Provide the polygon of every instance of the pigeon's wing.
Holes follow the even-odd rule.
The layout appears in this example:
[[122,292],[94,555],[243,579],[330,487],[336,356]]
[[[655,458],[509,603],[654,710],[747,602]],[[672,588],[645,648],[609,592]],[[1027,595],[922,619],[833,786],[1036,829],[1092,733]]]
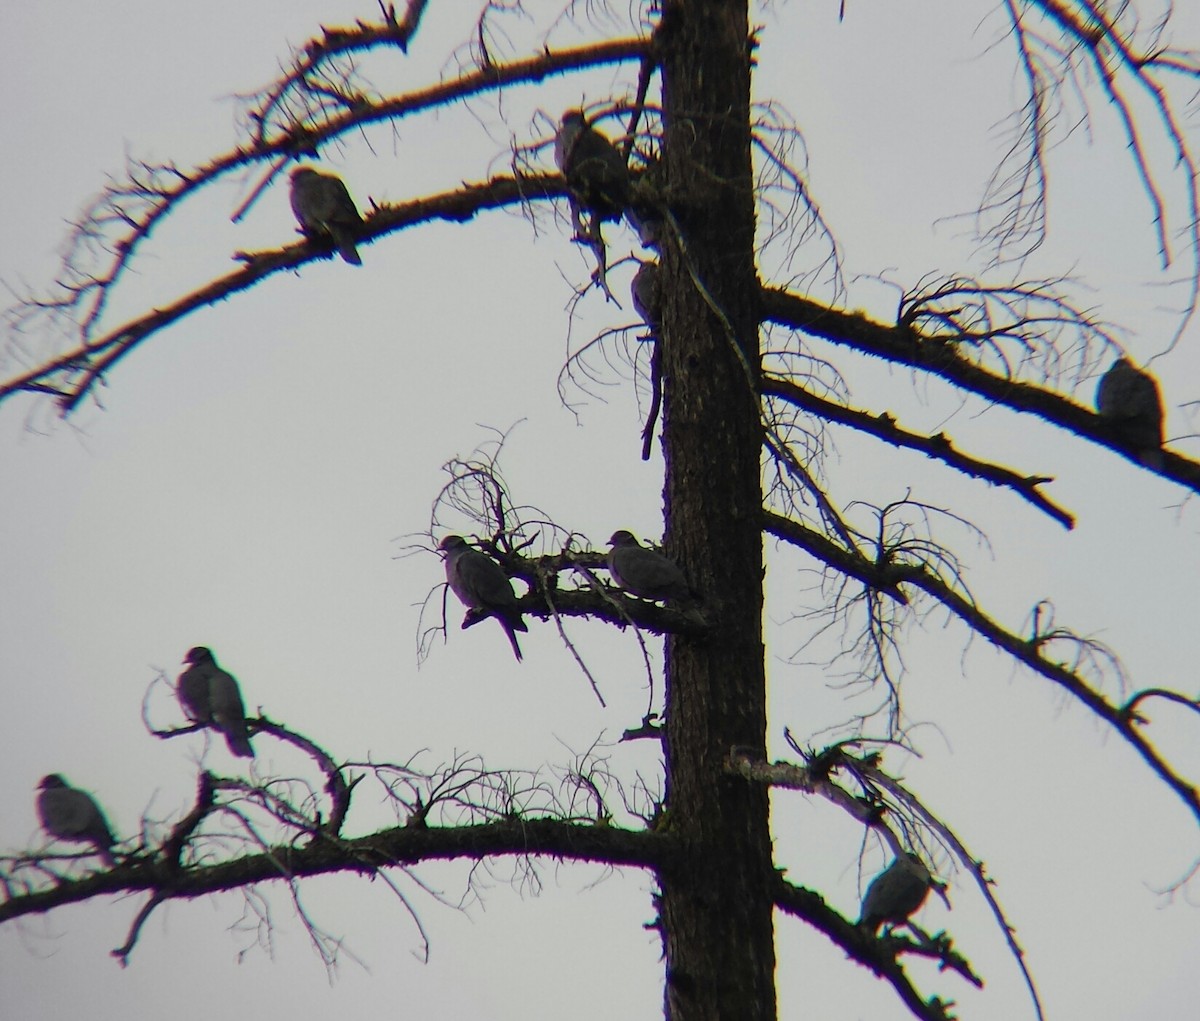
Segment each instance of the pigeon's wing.
[[326,175],[321,178],[321,197],[323,217],[327,223],[341,223],[349,225],[358,225],[362,223],[362,219],[345,183],[340,178],[330,175]]
[[93,843],[109,866],[115,863],[110,851],[115,839],[103,812],[88,793],[74,788],[63,786],[40,791],[38,799],[38,811],[44,829],[54,837],[70,841],[87,841]]
[[181,704],[187,716],[192,720],[198,723],[208,724],[212,722],[212,711],[209,692],[210,668],[207,664],[194,664],[182,673],[178,679],[177,692]]
[[506,610],[515,606],[516,598],[511,582],[500,566],[487,555],[475,550],[465,551],[459,561],[459,570],[462,583],[471,594],[473,600],[472,605],[478,608],[493,610]]
[[1138,369],[1126,359],[1119,359],[1102,377],[1097,388],[1095,402],[1098,413],[1109,421],[1112,429],[1126,442],[1136,446],[1161,447],[1163,440],[1163,407],[1158,385],[1154,377]]
[[107,851],[116,842],[110,826],[103,812],[93,798],[85,792],[76,790],[71,792],[81,797],[81,810],[86,816],[85,828],[84,833],[103,851]]
[[297,219],[305,229],[326,234],[333,240],[342,258],[350,264],[360,265],[361,261],[354,243],[353,229],[363,222],[344,182],[335,176],[324,174],[309,169],[297,173],[292,179],[291,204]]
[[244,705],[236,679],[227,671],[215,668],[210,679],[210,699],[213,723],[225,736],[230,750],[234,755],[253,758],[245,717]]
[[612,142],[586,123],[578,113],[569,112],[564,117],[555,138],[555,160],[572,191],[583,204],[593,209],[604,219],[618,219],[630,203],[631,181],[627,164]]
[[658,264],[654,262],[647,262],[642,264],[632,280],[631,295],[634,308],[652,333],[657,334],[661,327],[661,306],[658,283]]
[[38,796],[37,807],[43,828],[54,837],[70,840],[78,838],[86,829],[88,817],[87,806],[77,795],[81,793],[66,787],[56,787],[40,791]]
[[577,114],[567,113],[563,118],[556,133],[554,143],[554,161],[560,172],[567,175],[572,150],[579,135],[583,128],[582,118]]
[[487,555],[466,545],[461,545],[448,549],[445,564],[448,584],[463,604],[474,610],[488,613],[496,617],[504,629],[517,659],[523,660],[522,653],[515,632],[529,630],[517,608],[517,600],[510,581],[500,566]]
[[462,603],[469,608],[478,608],[476,597],[463,571],[463,557],[471,552],[468,548],[462,546],[448,549],[445,561],[445,570],[448,585]]
[[610,559],[610,571],[621,586],[634,594],[650,599],[685,599],[690,596],[691,590],[680,568],[665,555],[638,545],[614,547]]
[[343,181],[336,177],[326,175],[321,178],[322,188],[320,198],[323,225],[333,239],[343,260],[350,264],[362,265],[354,242],[353,229],[361,225],[363,221]]
[[897,859],[871,883],[864,898],[859,924],[875,930],[885,922],[899,922],[906,919],[919,908],[926,896],[931,884],[930,874],[923,864],[906,856]]

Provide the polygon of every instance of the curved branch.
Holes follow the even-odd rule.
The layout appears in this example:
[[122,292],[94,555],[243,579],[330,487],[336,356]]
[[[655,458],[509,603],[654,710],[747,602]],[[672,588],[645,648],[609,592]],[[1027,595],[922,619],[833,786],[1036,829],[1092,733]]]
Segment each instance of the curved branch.
[[844,762],[846,766],[860,781],[883,789],[935,832],[959,859],[971,874],[991,912],[1020,971],[1033,1005],[1038,1021],[1044,1021],[1045,1016],[1039,992],[1025,959],[1025,952],[1015,939],[1016,929],[1009,921],[993,891],[994,882],[985,875],[982,861],[972,854],[958,836],[951,830],[899,781],[882,771],[868,758]]
[[270,733],[278,738],[294,745],[316,762],[326,777],[325,789],[331,800],[329,819],[321,828],[322,833],[332,837],[338,836],[349,808],[352,793],[360,778],[347,782],[342,771],[327,752],[313,741],[294,731],[267,718],[265,714],[260,713],[258,717],[247,721],[255,726],[255,730]]
[[188,899],[207,894],[225,892],[256,883],[331,874],[373,872],[380,867],[459,858],[481,858],[500,855],[547,856],[579,862],[597,862],[618,866],[657,868],[675,853],[676,842],[669,834],[621,829],[608,825],[579,825],[550,820],[508,820],[496,823],[448,828],[398,827],[350,840],[318,840],[301,849],[289,844],[217,864],[180,869],[163,860],[131,862],[119,870],[61,882],[51,888],[13,897],[0,904],[0,923],[99,896],[148,891],[160,899]]
[[773,898],[777,908],[808,923],[826,935],[851,958],[891,984],[914,1016],[929,1021],[952,1021],[948,1003],[935,996],[926,1001],[913,985],[899,962],[899,952],[935,957],[946,967],[950,967],[978,987],[982,984],[970,969],[966,961],[956,955],[936,951],[896,936],[879,939],[853,924],[829,907],[818,893],[796,886],[777,875],[774,883]]
[[1073,528],[1074,517],[1041,494],[1037,487],[1053,480],[1043,476],[1022,476],[1003,466],[977,460],[954,449],[951,439],[943,433],[932,436],[925,436],[902,429],[889,414],[874,415],[826,400],[790,381],[764,375],[762,385],[764,394],[780,397],[821,417],[873,435],[893,445],[921,451],[931,458],[940,460],[967,475],[1009,488],[1069,529]]
[[764,526],[767,532],[779,539],[797,546],[832,568],[861,582],[869,588],[885,593],[901,605],[908,605],[909,599],[897,586],[897,580],[889,566],[876,564],[856,553],[843,549],[822,534],[792,520],[769,511],[764,511]]
[[[42,300],[27,300],[9,313],[16,318],[42,309],[54,313],[69,312],[90,299],[90,306],[75,313],[81,348],[0,386],[0,401],[19,390],[55,395],[69,411],[82,397],[47,380],[57,371],[82,369],[89,387],[97,380],[88,357],[96,347],[107,348],[118,331],[112,331],[98,342],[91,339],[113,289],[129,267],[134,254],[159,224],[182,202],[223,175],[259,162],[273,164],[267,178],[275,175],[287,160],[303,153],[315,153],[321,144],[373,123],[398,119],[469,96],[524,82],[535,83],[569,71],[647,57],[651,47],[646,39],[623,39],[540,55],[501,66],[490,66],[406,95],[372,103],[364,98],[317,128],[303,127],[274,139],[245,145],[188,172],[170,164],[159,166],[132,161],[129,184],[113,183],[93,205],[91,213],[76,228],[76,248],[84,241],[91,252],[97,239],[113,254],[108,266],[96,274],[73,265],[74,252],[66,256],[58,281],[63,296]],[[108,222],[123,224],[128,230],[116,237],[100,238]],[[264,269],[273,271],[303,262],[282,255]],[[255,274],[237,286],[227,286],[211,300],[242,289],[259,277]],[[212,301],[182,302],[182,315]],[[223,284],[219,281],[194,293],[202,296]],[[467,219],[472,214],[450,215],[450,219]],[[422,205],[418,201],[399,208],[408,209]],[[156,318],[147,314],[134,323]],[[109,359],[98,372],[112,366]],[[565,193],[561,186],[550,194]]]
[[1043,643],[1037,638],[1025,639],[1001,627],[972,603],[927,571],[905,565],[894,568],[897,580],[914,585],[931,595],[957,616],[974,631],[1042,676],[1063,688],[1116,730],[1133,748],[1159,778],[1173,790],[1196,819],[1200,823],[1200,791],[1177,774],[1136,729],[1125,707],[1115,705],[1085,682],[1078,674],[1044,657],[1039,650]]
[[770,533],[799,546],[831,567],[855,577],[871,587],[905,599],[898,585],[910,585],[927,593],[948,609],[972,630],[1037,673],[1058,685],[1110,725],[1128,742],[1151,769],[1180,799],[1200,823],[1200,791],[1175,772],[1153,747],[1135,728],[1136,719],[1127,707],[1114,704],[1088,684],[1075,672],[1043,656],[1044,636],[1036,635],[1028,640],[1004,628],[990,618],[969,599],[927,568],[918,565],[898,563],[879,565],[841,550],[823,535],[789,519],[764,511],[764,527]]
[[129,957],[137,943],[142,928],[154,910],[162,903],[168,899],[166,894],[160,891],[156,891],[143,906],[139,911],[131,925],[125,944],[111,951],[111,956],[117,958],[122,968],[127,967],[129,962]]
[[387,45],[394,45],[407,54],[408,46],[420,25],[428,0],[409,0],[403,19],[397,19],[393,5],[383,8],[384,20],[378,24],[370,24],[358,21],[353,29],[322,27],[322,38],[311,40],[303,46],[289,73],[269,92],[251,118],[259,126],[256,141],[261,144],[266,141],[264,135],[275,111],[282,108],[286,95],[292,88],[307,84],[308,76],[321,66],[337,58]]
[[[305,240],[272,252],[240,254],[246,265],[170,303],[132,320],[20,376],[0,384],[0,402],[18,392],[27,391],[56,394],[64,414],[71,412],[106,373],[142,342],[200,308],[217,304],[275,274],[296,268],[315,259],[331,257],[326,247]],[[467,222],[483,210],[500,208],[538,198],[567,194],[565,183],[559,174],[498,178],[408,203],[376,207],[356,236],[359,243],[432,220]],[[68,379],[56,383],[52,377],[64,373]]]
[[1163,449],[1161,467],[1142,465],[1135,452],[1120,444],[1106,429],[1099,415],[1054,392],[988,372],[958,356],[952,343],[924,337],[908,325],[887,325],[871,320],[859,313],[843,312],[777,288],[762,288],[763,317],[836,344],[847,346],[869,355],[929,372],[969,391],[1020,412],[1032,414],[1109,449],[1146,468],[1200,493],[1200,463]]

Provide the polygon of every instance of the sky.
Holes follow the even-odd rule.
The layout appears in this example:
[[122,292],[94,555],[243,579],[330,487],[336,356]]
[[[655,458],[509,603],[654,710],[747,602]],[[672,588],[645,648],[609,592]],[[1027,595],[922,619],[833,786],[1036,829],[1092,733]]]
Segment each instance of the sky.
[[[533,622],[518,665],[498,627],[452,628],[418,665],[421,611],[440,613],[441,561],[415,548],[444,477],[440,465],[511,429],[500,465],[515,497],[601,544],[616,527],[661,536],[661,461],[641,462],[639,405],[623,365],[603,365],[606,385],[558,394],[565,352],[634,318],[591,293],[571,309],[572,286],[591,271],[560,218],[503,212],[397,234],[362,248],[363,269],[320,260],[180,322],[120,365],[93,403],[64,423],[32,399],[0,404],[0,665],[8,700],[0,721],[0,849],[39,847],[33,789],[51,771],[95,793],[121,836],[186,810],[200,765],[229,773],[246,767],[200,736],[157,741],[142,722],[179,719],[158,678],[176,676],[185,650],[206,643],[239,678],[248,704],[314,738],[341,760],[438,763],[476,752],[492,767],[548,768],[598,745],[618,776],[654,775],[648,749],[615,741],[643,716],[647,695],[637,642],[594,623],[568,625],[608,704],[602,708],[553,627]],[[661,1017],[661,973],[646,875],[544,863],[538,890],[502,861],[460,911],[401,881],[430,945],[398,899],[360,878],[309,883],[304,905],[346,948],[332,975],[314,953],[282,890],[266,890],[275,924],[264,942],[237,893],[159,909],[123,970],[108,954],[124,940],[141,898],[76,906],[0,928],[0,1015],[38,1020],[85,1012],[96,1021],[166,1011],[190,1021],[231,1005],[258,1014],[399,1009],[432,1018]],[[1052,1017],[1186,1017],[1199,996],[1200,890],[1163,894],[1200,856],[1195,822],[1122,745],[1086,714],[932,610],[907,635],[905,702],[919,754],[886,760],[987,864]],[[840,242],[850,307],[886,317],[899,292],[931,272],[982,273],[968,219],[1005,144],[1001,123],[1019,92],[1011,55],[989,3],[956,5],[923,22],[912,10],[833,2],[765,7],[754,98],[780,102],[803,128],[806,183]],[[838,500],[882,503],[906,492],[969,517],[989,541],[938,525],[962,557],[979,600],[1016,631],[1038,599],[1053,599],[1059,621],[1118,650],[1132,683],[1193,689],[1200,639],[1194,628],[1200,518],[1182,491],[1105,451],[907,372],[837,353],[856,405],[896,412],[911,429],[944,430],[978,455],[1056,479],[1049,491],[1079,516],[1070,533],[1012,496],[837,430],[825,466]],[[168,23],[157,3],[63,4],[0,10],[8,138],[0,280],[16,292],[51,281],[69,222],[129,155],[197,164],[235,144],[236,96],[259,88],[316,26],[375,16],[369,3],[178,5]],[[1051,161],[1050,239],[1025,268],[1030,277],[1070,274],[1075,298],[1112,323],[1140,362],[1168,348],[1184,263],[1159,269],[1149,211],[1106,115],[1066,132]],[[568,106],[610,95],[622,76],[610,69],[481,101],[352,138],[326,155],[362,208],[483,179]],[[296,237],[284,187],[276,186],[235,226],[229,216],[255,182],[240,179],[205,191],[156,232],[110,308],[113,323],[229,270],[234,250],[275,247]],[[826,667],[803,614],[820,604],[804,556],[767,544],[770,751],[784,756],[783,728],[817,743],[862,702]],[[933,900],[919,917],[928,930],[946,929],[987,980],[983,991],[914,964],[914,980],[976,1020],[1032,1016],[1017,972],[976,890],[942,858],[952,908]],[[904,1018],[893,993],[796,920],[777,920],[780,1017]],[[777,791],[772,814],[778,864],[850,916],[859,901],[858,831],[830,807]],[[401,92],[445,75],[470,26],[459,4],[433,4],[414,50],[372,68],[380,84]],[[1156,361],[1175,449],[1198,457],[1193,418],[1200,341],[1193,326]],[[1200,777],[1196,727],[1180,712],[1154,706],[1154,734],[1185,776]],[[253,769],[262,778],[304,768],[289,750],[261,736]],[[417,874],[456,905],[464,895],[467,867],[438,864]],[[777,245],[762,257],[769,283],[800,275],[816,248],[803,248],[789,270]],[[387,824],[389,808],[364,784],[351,830]],[[1096,378],[1056,383],[1087,403]],[[638,251],[632,234],[616,230],[614,252]],[[873,849],[862,863],[868,878],[884,861]],[[1200,43],[1196,19],[1176,41]],[[631,272],[613,269],[619,299]]]

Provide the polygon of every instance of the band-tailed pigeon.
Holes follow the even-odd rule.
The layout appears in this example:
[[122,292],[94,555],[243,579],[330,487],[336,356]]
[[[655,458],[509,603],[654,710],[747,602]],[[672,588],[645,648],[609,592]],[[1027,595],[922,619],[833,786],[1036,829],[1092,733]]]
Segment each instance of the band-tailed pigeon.
[[107,866],[112,867],[116,864],[111,849],[116,842],[105,816],[88,792],[70,787],[60,774],[50,774],[41,779],[36,805],[42,828],[51,836],[65,841],[91,843]]
[[224,734],[230,752],[236,756],[253,757],[245,716],[244,705],[236,679],[218,665],[212,652],[206,647],[194,647],[186,654],[184,662],[191,665],[179,676],[177,689],[180,702],[189,718],[200,724],[213,727]]
[[344,183],[334,175],[322,173],[310,167],[298,167],[290,174],[290,195],[291,205],[297,219],[306,232],[331,239],[345,262],[355,265],[362,265],[354,241],[354,231],[363,221]]
[[897,924],[906,921],[923,903],[932,885],[932,877],[921,859],[914,852],[904,852],[871,882],[864,897],[858,925],[874,933],[885,923]]
[[626,530],[618,530],[611,537],[607,563],[610,575],[620,588],[634,595],[651,600],[694,600],[696,596],[679,567],[664,554],[641,545],[633,534]]
[[494,615],[505,631],[517,660],[524,659],[514,632],[529,631],[517,606],[517,601],[512,584],[502,568],[489,556],[470,546],[461,535],[448,535],[441,542],[439,547],[445,554],[445,568],[447,581],[451,589],[465,606],[481,615]]
[[1157,451],[1163,443],[1163,407],[1157,384],[1153,377],[1137,368],[1127,358],[1119,358],[1102,377],[1097,388],[1095,400],[1097,410],[1111,430],[1114,437],[1136,450]]
[[659,267],[657,262],[643,262],[632,280],[631,295],[634,308],[646,324],[651,335],[657,336],[661,328],[661,301],[659,287]]
[[600,220],[619,220],[630,203],[631,179],[626,161],[610,140],[590,126],[581,110],[565,111],[556,134],[554,152],[555,162],[566,179],[568,186],[580,205],[593,211]]

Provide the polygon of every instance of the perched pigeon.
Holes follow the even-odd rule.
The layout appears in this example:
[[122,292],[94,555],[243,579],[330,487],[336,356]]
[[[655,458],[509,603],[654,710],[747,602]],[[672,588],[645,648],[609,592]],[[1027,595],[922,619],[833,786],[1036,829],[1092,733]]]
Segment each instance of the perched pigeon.
[[353,232],[363,222],[344,183],[336,176],[319,172],[310,167],[298,167],[290,174],[291,192],[291,205],[297,219],[305,232],[328,237],[332,240],[344,261],[354,265],[362,265],[354,243]]
[[917,855],[912,852],[905,852],[895,860],[871,882],[864,897],[858,925],[874,933],[885,923],[902,923],[919,908],[925,899],[932,884],[932,878],[927,868]]
[[679,567],[662,553],[642,546],[633,534],[625,530],[618,530],[610,538],[611,547],[607,559],[609,572],[615,582],[624,590],[634,595],[651,600],[693,600],[695,595]]
[[631,179],[626,161],[610,140],[589,125],[582,110],[569,110],[564,114],[556,135],[554,154],[556,164],[564,176],[571,191],[582,206],[593,211],[600,220],[619,220],[630,203]]
[[445,552],[445,571],[449,586],[463,604],[482,615],[493,615],[505,630],[517,660],[523,659],[515,631],[529,631],[520,612],[511,582],[500,566],[486,554],[472,547],[460,535],[448,535],[440,542],[440,549]]
[[1163,408],[1157,384],[1153,377],[1137,368],[1127,358],[1119,358],[1102,377],[1097,388],[1095,401],[1098,413],[1106,421],[1115,437],[1135,450],[1158,451],[1163,441]]
[[661,300],[659,290],[659,267],[657,262],[643,262],[632,280],[631,295],[634,308],[646,324],[651,335],[657,336],[661,328]]
[[51,774],[43,778],[39,785],[37,808],[42,827],[52,837],[66,841],[92,843],[105,864],[111,868],[116,864],[111,849],[116,841],[102,811],[87,792],[70,787],[59,774]]
[[243,757],[253,757],[245,716],[244,706],[236,678],[218,666],[212,651],[205,647],[194,647],[187,653],[184,662],[191,665],[179,676],[177,690],[180,701],[189,718],[198,723],[215,728],[223,733],[231,754]]

